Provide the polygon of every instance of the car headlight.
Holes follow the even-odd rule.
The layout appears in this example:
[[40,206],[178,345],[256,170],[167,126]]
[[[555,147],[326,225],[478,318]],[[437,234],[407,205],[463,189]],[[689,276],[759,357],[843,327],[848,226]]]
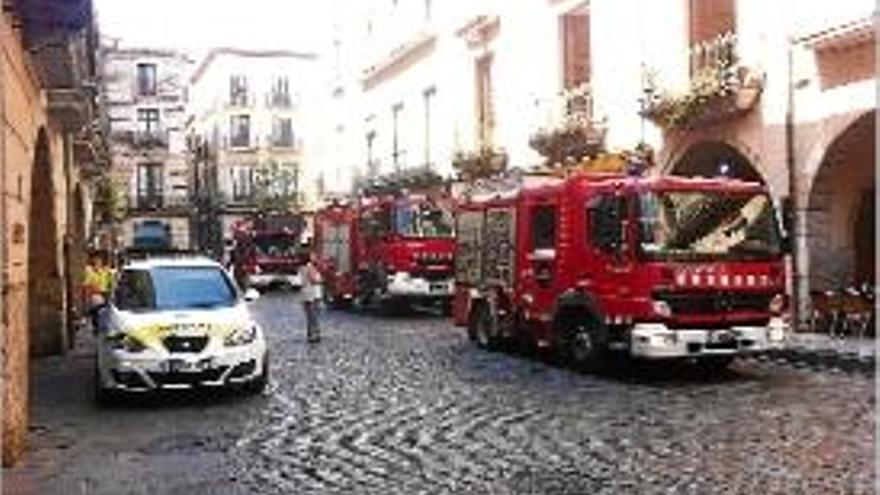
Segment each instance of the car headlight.
[[118,332],[120,333],[111,334],[106,337],[108,343],[113,350],[117,350],[135,353],[136,352],[140,352],[146,349],[146,346],[137,338],[123,332]]
[[256,340],[257,334],[257,328],[254,324],[236,329],[227,336],[224,341],[224,346],[238,346],[250,344]]

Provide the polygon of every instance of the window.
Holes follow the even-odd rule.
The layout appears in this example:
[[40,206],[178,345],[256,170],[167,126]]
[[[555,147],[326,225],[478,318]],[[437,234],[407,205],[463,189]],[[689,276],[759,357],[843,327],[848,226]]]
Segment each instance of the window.
[[480,147],[491,147],[493,139],[494,129],[494,114],[492,90],[492,76],[491,72],[492,62],[492,55],[487,55],[476,61],[476,100],[477,112],[477,140]]
[[399,170],[405,168],[403,164],[405,156],[405,151],[401,146],[399,132],[400,117],[403,111],[403,103],[398,103],[392,107],[392,130],[393,134],[392,143],[392,160],[395,170]]
[[273,122],[272,141],[273,146],[278,147],[294,147],[294,137],[291,118],[275,118]]
[[156,94],[157,90],[156,65],[151,63],[141,63],[137,65],[137,86],[138,94],[144,96],[151,96]]
[[271,105],[279,107],[288,107],[291,105],[291,101],[289,89],[289,82],[287,78],[282,76],[275,79],[273,83],[271,97]]
[[235,115],[230,118],[230,147],[250,147],[250,117],[247,115]]
[[424,109],[424,161],[426,166],[430,167],[432,164],[432,158],[431,147],[432,143],[431,136],[432,128],[431,124],[432,118],[432,108],[436,93],[436,87],[427,88],[423,93]]
[[146,163],[137,165],[136,190],[137,188],[137,206],[141,208],[159,208],[162,206],[163,186],[163,167],[161,163]]
[[622,246],[624,238],[625,221],[627,209],[627,202],[625,197],[614,196],[613,194],[604,194],[597,199],[589,210],[589,230],[593,245],[603,251],[608,252],[618,251]]
[[585,83],[589,82],[591,74],[590,59],[590,17],[585,8],[583,12],[570,13],[562,16],[560,21],[562,34],[561,38],[563,65],[563,83],[565,89],[573,88]]
[[232,176],[233,196],[233,200],[238,201],[250,199],[253,193],[254,175],[255,175],[253,166],[234,166],[230,171]]
[[729,35],[735,32],[735,0],[689,0],[689,38],[691,46],[690,55],[690,70],[692,76],[702,70],[715,70],[720,65],[728,65],[733,63],[736,57],[735,50],[735,39]]
[[148,270],[126,270],[122,274],[114,296],[115,303],[119,309],[132,311],[147,310],[175,310],[199,308],[227,307],[235,304],[236,292],[230,281],[220,269],[212,267],[161,267]]
[[532,250],[547,249],[554,249],[556,242],[556,207],[552,205],[540,205],[533,208],[531,212],[531,217],[532,235],[531,244]]
[[691,44],[710,41],[723,34],[735,31],[735,0],[689,0],[689,36]]
[[135,310],[144,310],[153,308],[155,299],[155,296],[151,279],[147,270],[126,270],[122,272],[116,285],[114,296],[114,303],[118,309],[126,311]]
[[155,108],[143,108],[137,110],[137,116],[139,131],[146,135],[153,136],[158,135],[160,124],[160,117],[159,110]]
[[378,167],[378,163],[375,159],[374,154],[374,148],[376,137],[376,131],[371,131],[366,134],[367,156],[367,172],[370,177],[374,177],[379,173]]
[[241,75],[230,76],[230,104],[236,106],[244,106],[248,104],[248,97],[247,80],[245,76]]

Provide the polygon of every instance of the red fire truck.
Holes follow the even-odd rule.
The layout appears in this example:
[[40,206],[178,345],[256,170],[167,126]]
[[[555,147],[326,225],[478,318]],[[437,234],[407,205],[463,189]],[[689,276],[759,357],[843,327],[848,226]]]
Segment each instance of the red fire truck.
[[252,287],[260,289],[284,285],[295,288],[300,288],[299,269],[308,259],[308,248],[304,238],[306,221],[301,214],[283,213],[262,213],[239,221],[232,225],[233,243],[231,258],[232,270],[239,284],[243,287]]
[[388,309],[410,303],[439,304],[448,312],[451,308],[453,289],[453,223],[451,203],[447,197],[428,194],[414,194],[403,191],[399,194],[383,194],[360,198],[347,202],[337,202],[315,213],[314,247],[319,257],[326,295],[331,302],[340,305],[352,302],[362,305],[380,304]]
[[454,319],[480,347],[494,349],[507,339],[552,349],[563,360],[579,368],[591,368],[608,362],[605,358],[615,350],[648,359],[695,358],[709,366],[725,366],[738,354],[766,350],[779,344],[784,334],[784,243],[768,191],[763,185],[725,178],[639,177],[626,174],[581,172],[565,177],[522,177],[492,191],[479,191],[459,204],[456,217],[457,238]]

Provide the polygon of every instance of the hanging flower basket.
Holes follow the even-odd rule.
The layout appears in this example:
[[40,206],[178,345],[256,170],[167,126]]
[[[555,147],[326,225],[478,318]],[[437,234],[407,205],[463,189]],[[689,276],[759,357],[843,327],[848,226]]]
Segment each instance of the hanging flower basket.
[[548,164],[560,164],[572,161],[580,161],[585,157],[594,156],[604,150],[604,132],[591,126],[578,126],[574,127],[566,127],[550,130],[539,130],[529,139],[529,145],[543,157]]
[[488,177],[502,173],[507,169],[508,161],[508,154],[503,150],[484,147],[477,151],[461,152],[463,151],[456,152],[453,158],[452,165],[457,172],[461,180],[470,180]]
[[750,69],[743,67],[732,68],[724,67],[713,67],[695,75],[688,92],[680,95],[664,94],[655,96],[646,102],[646,107],[640,114],[664,128],[673,130],[688,129],[714,124],[739,117],[751,111],[757,104],[764,85],[763,78]]

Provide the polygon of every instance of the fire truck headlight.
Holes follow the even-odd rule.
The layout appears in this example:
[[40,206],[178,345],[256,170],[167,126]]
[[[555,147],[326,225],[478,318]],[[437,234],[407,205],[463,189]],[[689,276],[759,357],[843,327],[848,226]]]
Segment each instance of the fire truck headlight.
[[778,315],[784,312],[786,304],[786,299],[784,294],[778,294],[773,297],[769,304],[769,311],[773,314]]
[[653,301],[653,310],[655,315],[664,318],[668,318],[672,316],[672,311],[670,305],[665,301]]

